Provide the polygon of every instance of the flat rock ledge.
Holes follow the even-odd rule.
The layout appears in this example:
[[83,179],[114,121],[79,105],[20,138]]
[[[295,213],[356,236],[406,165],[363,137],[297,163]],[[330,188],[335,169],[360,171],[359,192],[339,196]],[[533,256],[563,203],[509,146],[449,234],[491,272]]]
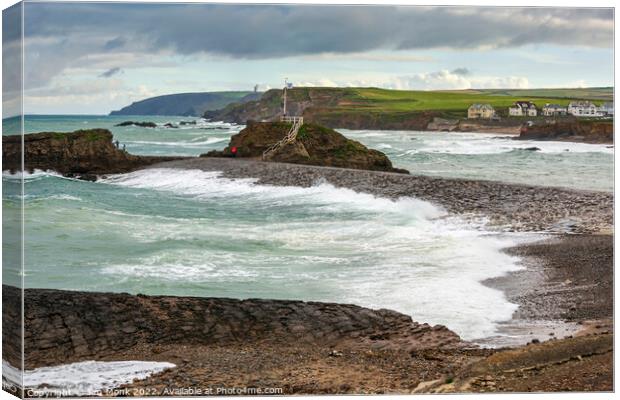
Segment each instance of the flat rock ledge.
[[[277,300],[152,296],[39,289],[25,289],[25,328],[26,368],[31,368],[105,357],[138,345],[150,346],[182,343],[188,345],[222,345],[240,343],[270,343],[276,345],[307,344],[360,346],[375,349],[402,349],[408,351],[428,349],[449,349],[473,347],[447,328],[440,325],[432,326],[415,322],[409,316],[386,309],[374,310],[347,304]],[[3,302],[8,309],[19,310],[20,289],[4,285],[3,290]],[[13,320],[9,317],[4,326],[19,327],[19,319]],[[19,312],[5,312],[5,316],[19,317]]]

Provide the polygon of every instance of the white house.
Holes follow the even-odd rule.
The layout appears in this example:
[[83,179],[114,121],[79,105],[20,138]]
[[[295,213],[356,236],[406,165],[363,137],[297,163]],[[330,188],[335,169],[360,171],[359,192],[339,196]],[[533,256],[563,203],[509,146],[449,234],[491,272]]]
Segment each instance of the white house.
[[567,113],[567,108],[559,105],[557,104],[552,104],[548,103],[542,108],[542,112],[544,116],[559,116],[566,115]]
[[613,116],[614,114],[614,103],[612,102],[605,102],[607,103],[603,103],[599,108],[598,106],[598,111],[600,115],[606,115]]
[[587,117],[593,117],[600,116],[598,109],[595,104],[590,101],[574,101],[569,103],[567,110],[568,114],[576,116]]
[[532,103],[528,101],[516,101],[512,107],[509,107],[509,116],[537,116],[537,111],[536,106]]

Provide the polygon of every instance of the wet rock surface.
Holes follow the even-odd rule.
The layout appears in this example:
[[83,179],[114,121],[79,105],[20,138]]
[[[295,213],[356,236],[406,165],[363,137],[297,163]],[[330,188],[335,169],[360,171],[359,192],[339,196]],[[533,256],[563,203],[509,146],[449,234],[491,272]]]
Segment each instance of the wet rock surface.
[[[163,346],[175,344],[192,345],[225,345],[267,343],[273,346],[303,343],[311,345],[355,345],[363,348],[413,350],[462,348],[468,346],[457,335],[443,326],[431,326],[414,322],[409,316],[390,310],[373,310],[353,305],[279,300],[210,298],[155,296],[34,289],[25,289],[25,328],[26,368],[72,362],[108,356],[140,345]],[[10,305],[18,297],[19,289],[3,285],[3,301]],[[4,321],[9,324],[19,321]]]
[[[46,170],[53,170],[66,176],[80,178],[87,180],[96,180],[96,175],[128,172],[153,163],[178,159],[181,157],[164,157],[142,156],[133,155],[116,147],[113,142],[113,135],[108,129],[92,129],[70,132],[46,132],[23,135],[25,169],[30,172],[35,169]],[[2,136],[3,170],[9,170],[13,172],[21,170],[22,162],[22,135]]]
[[388,198],[413,197],[440,205],[450,212],[475,221],[488,222],[488,226],[507,231],[567,232],[578,233],[610,232],[613,224],[613,193],[511,184],[497,182],[439,178],[381,172],[278,163],[270,163],[251,160],[224,158],[200,158],[156,164],[151,167],[164,168],[193,168],[208,171],[221,171],[225,178],[256,178],[260,184],[309,187],[321,182],[328,182],[333,185]]
[[579,120],[573,119],[565,121],[556,121],[545,123],[539,123],[528,126],[524,126],[521,130],[518,140],[541,140],[568,141],[590,143],[613,143],[613,122],[609,121],[605,122],[585,120]]
[[540,242],[522,245],[507,250],[508,253],[520,256],[528,269],[515,272],[505,277],[493,279],[490,285],[503,289],[511,301],[520,305],[515,315],[516,319],[535,320],[549,320],[578,321],[609,318],[613,317],[613,235],[559,235]]

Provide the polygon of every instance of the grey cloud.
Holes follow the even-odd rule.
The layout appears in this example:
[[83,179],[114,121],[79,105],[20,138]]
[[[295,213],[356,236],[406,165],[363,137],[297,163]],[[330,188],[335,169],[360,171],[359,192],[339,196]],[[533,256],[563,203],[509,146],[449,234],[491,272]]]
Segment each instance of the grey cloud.
[[64,45],[27,47],[47,56],[31,72],[38,75],[30,83],[41,82],[77,62],[78,58],[100,53],[112,54],[122,48],[124,53],[145,54],[144,64],[154,61],[156,55],[163,51],[186,55],[205,53],[234,58],[261,59],[329,53],[342,54],[359,53],[372,50],[408,50],[438,48],[470,49],[507,47],[543,43],[613,48],[613,9],[537,8],[347,6],[216,5],[210,4],[35,3],[26,3],[26,38],[68,40]]
[[29,3],[27,9],[26,18],[36,20],[36,24],[27,23],[27,33],[33,35],[96,33],[108,36],[103,47],[108,48],[128,44],[118,33],[149,45],[152,49],[171,48],[182,54],[207,52],[237,57],[265,58],[328,52],[356,52],[382,48],[408,49],[442,47],[463,48],[514,46],[532,43],[576,44],[599,47],[611,47],[613,34],[613,9],[430,7],[363,6],[310,6],[174,4],[168,5],[146,4],[43,4]]
[[112,77],[112,76],[122,72],[122,69],[119,67],[116,67],[109,69],[99,75],[99,77],[107,78]]
[[457,75],[466,76],[470,74],[471,72],[468,68],[462,67],[458,68],[457,68],[450,72],[453,74]]
[[123,47],[125,45],[126,41],[123,37],[118,37],[107,41],[103,46],[104,50],[112,50]]
[[3,87],[4,92],[19,92],[21,89],[21,60],[22,56],[21,35],[22,27],[21,23],[22,17],[21,9],[21,4],[17,4],[4,10],[2,14],[3,21],[2,28],[2,63],[3,67],[2,76]]

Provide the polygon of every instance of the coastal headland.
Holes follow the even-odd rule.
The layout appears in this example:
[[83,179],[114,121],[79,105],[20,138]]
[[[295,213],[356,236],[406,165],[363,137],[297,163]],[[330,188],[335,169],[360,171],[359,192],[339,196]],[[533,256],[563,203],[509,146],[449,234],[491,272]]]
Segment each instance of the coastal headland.
[[[305,121],[334,129],[399,130],[471,132],[486,132],[518,135],[525,123],[532,122],[541,128],[530,130],[529,138],[539,140],[562,140],[593,143],[613,143],[613,121],[605,120],[591,124],[571,116],[557,117],[546,117],[539,115],[535,117],[514,117],[508,115],[508,108],[515,102],[525,98],[533,99],[540,108],[549,103],[565,106],[573,99],[586,99],[601,103],[612,99],[611,91],[607,88],[578,90],[551,89],[529,90],[474,90],[452,91],[409,91],[366,88],[298,87],[287,90],[287,105],[289,115],[303,116]],[[232,103],[218,110],[207,110],[202,117],[212,120],[244,124],[248,121],[278,121],[282,113],[283,91],[271,88],[258,99],[243,103]],[[468,118],[467,108],[474,103],[484,103],[495,107],[497,118],[473,119]]]

